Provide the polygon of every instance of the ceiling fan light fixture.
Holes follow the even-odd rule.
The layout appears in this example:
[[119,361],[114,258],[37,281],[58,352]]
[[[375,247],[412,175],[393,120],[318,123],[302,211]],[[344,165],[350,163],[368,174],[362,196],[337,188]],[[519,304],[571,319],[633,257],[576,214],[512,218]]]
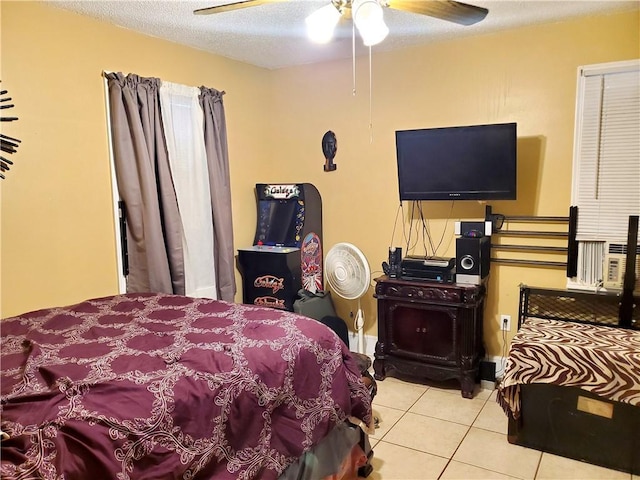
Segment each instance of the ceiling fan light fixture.
[[369,25],[365,28],[359,28],[358,30],[362,38],[364,46],[371,46],[376,45],[380,43],[386,38],[389,33],[389,29],[384,22],[383,20],[372,25]]
[[352,7],[352,13],[355,24],[363,40],[364,46],[370,46],[375,45],[381,42],[385,39],[389,32],[388,28],[384,21],[383,14],[383,8],[378,0],[354,0]]
[[341,14],[337,8],[331,3],[317,10],[306,17],[305,22],[307,26],[307,33],[310,39],[316,43],[327,43],[331,40],[335,28],[341,16]]
[[352,3],[352,15],[355,23],[358,28],[366,27],[366,25],[376,23],[383,20],[383,10],[381,4],[376,0],[354,0]]

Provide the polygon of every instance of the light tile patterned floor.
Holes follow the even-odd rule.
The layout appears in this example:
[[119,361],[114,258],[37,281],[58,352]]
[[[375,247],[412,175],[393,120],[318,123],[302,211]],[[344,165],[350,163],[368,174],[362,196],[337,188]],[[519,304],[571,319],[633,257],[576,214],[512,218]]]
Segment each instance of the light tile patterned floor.
[[388,376],[384,381],[378,381],[378,392],[373,403],[374,414],[380,419],[379,427],[370,439],[374,452],[372,463],[374,470],[368,478],[374,480],[462,479],[467,480],[483,479],[588,480],[640,480],[639,476],[600,467],[511,444],[507,440],[507,417],[495,400],[495,391],[478,390],[473,399],[463,399],[459,389],[405,382]]

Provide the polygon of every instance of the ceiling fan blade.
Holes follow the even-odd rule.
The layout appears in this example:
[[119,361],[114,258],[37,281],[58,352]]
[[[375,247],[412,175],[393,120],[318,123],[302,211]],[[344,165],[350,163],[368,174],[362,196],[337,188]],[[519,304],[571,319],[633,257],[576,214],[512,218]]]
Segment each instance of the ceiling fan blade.
[[387,6],[394,9],[431,16],[440,19],[464,25],[471,25],[484,19],[488,13],[488,9],[456,1],[446,0],[386,0]]
[[242,0],[236,2],[224,4],[216,6],[210,7],[194,10],[194,14],[199,15],[205,15],[219,13],[252,7],[272,3],[280,2],[289,0]]

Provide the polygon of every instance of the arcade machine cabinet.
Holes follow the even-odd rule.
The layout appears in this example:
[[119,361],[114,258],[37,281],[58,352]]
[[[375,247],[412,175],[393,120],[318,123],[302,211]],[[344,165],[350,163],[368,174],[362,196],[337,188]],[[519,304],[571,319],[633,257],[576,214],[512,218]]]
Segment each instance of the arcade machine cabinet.
[[238,249],[238,267],[242,276],[243,290],[243,303],[277,308],[292,311],[299,289],[304,288],[312,292],[323,290],[322,217],[321,197],[314,185],[307,183],[298,184],[256,184],[257,216],[257,226],[253,247]]

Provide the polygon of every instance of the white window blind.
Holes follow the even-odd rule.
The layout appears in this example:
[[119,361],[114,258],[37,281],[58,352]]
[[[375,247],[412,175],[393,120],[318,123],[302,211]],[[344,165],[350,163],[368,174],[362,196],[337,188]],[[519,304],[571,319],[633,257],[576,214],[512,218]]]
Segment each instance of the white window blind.
[[626,242],[629,215],[640,215],[640,61],[631,61],[582,67],[579,72],[572,200],[572,204],[578,206],[577,238],[581,241],[605,241]]

